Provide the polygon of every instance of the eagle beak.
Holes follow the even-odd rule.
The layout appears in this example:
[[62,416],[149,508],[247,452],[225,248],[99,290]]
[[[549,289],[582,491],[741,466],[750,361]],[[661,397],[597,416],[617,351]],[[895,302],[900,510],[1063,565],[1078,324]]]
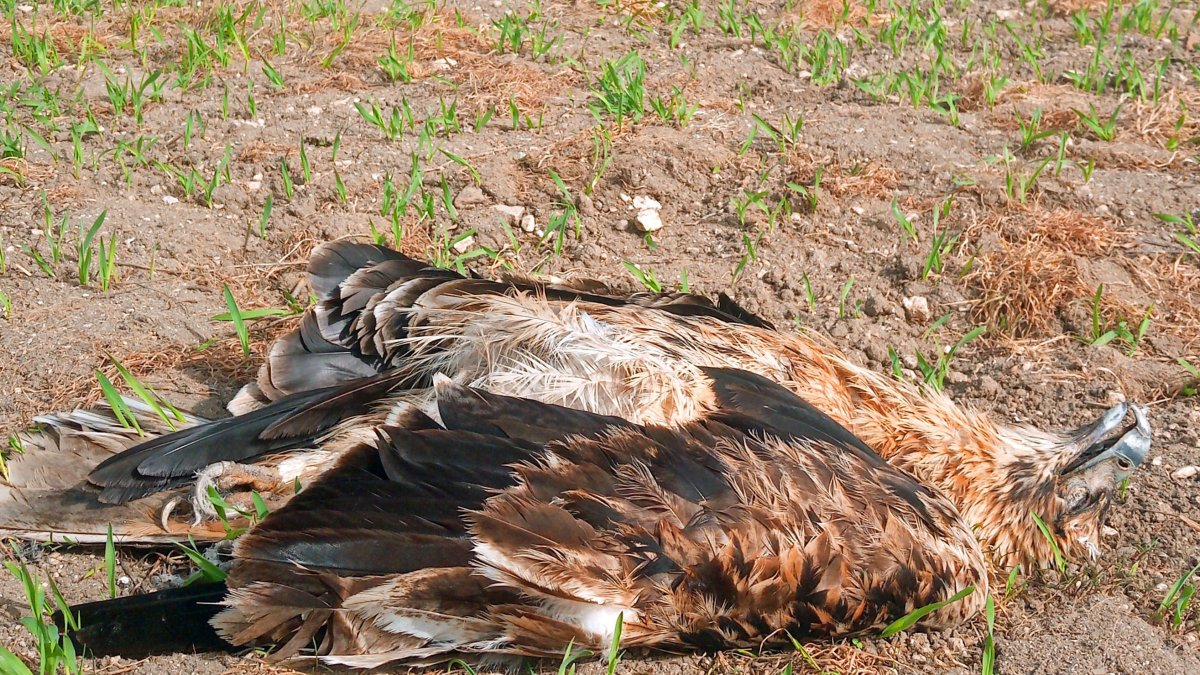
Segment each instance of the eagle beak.
[[[1085,472],[1099,464],[1112,461],[1115,466],[1118,480],[1125,478],[1144,462],[1149,452],[1152,434],[1145,408],[1141,406],[1122,402],[1106,411],[1097,421],[1077,431],[1068,445],[1074,453],[1074,458],[1062,472],[1066,475]],[[1122,425],[1131,411],[1133,416],[1132,424]]]

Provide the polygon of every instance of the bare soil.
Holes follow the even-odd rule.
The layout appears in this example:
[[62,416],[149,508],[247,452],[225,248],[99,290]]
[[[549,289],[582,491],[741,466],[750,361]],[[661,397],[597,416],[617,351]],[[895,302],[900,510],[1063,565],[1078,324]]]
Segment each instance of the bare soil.
[[[224,285],[244,310],[304,303],[303,271],[308,250],[323,240],[379,234],[405,251],[486,269],[505,264],[530,273],[591,276],[633,289],[642,287],[623,263],[633,263],[664,286],[723,292],[785,329],[824,332],[861,363],[908,378],[977,325],[989,330],[954,353],[943,384],[958,401],[1010,420],[1047,427],[1078,426],[1123,396],[1151,405],[1156,437],[1152,460],[1131,479],[1098,565],[1071,562],[1069,579],[1025,576],[997,605],[998,671],[1008,673],[1200,673],[1200,617],[1190,608],[1177,628],[1154,620],[1159,603],[1200,552],[1200,477],[1172,478],[1179,468],[1200,464],[1200,411],[1185,363],[1200,365],[1200,255],[1185,245],[1186,225],[1154,214],[1183,216],[1199,206],[1200,32],[1191,9],[1167,16],[1177,30],[1152,35],[1169,4],[1151,1],[1153,21],[1120,25],[1134,3],[1118,3],[1105,58],[1114,74],[1127,58],[1158,91],[1157,98],[1113,74],[1101,93],[1073,85],[1065,73],[1086,70],[1097,48],[1080,40],[1068,12],[1090,6],[1092,23],[1105,4],[1083,0],[1022,4],[1009,0],[946,3],[940,10],[944,36],[928,28],[930,2],[914,3],[922,20],[896,52],[886,43],[889,27],[910,17],[907,9],[823,0],[698,3],[705,21],[673,38],[683,3],[544,1],[529,30],[562,39],[540,56],[527,35],[519,54],[496,46],[504,14],[529,17],[533,4],[448,0],[434,7],[385,3],[163,3],[131,52],[129,18],[147,4],[76,13],[6,2],[0,41],[13,46],[15,25],[49,36],[64,62],[42,74],[14,50],[0,50],[0,82],[12,83],[5,134],[33,128],[43,138],[0,160],[0,287],[12,310],[0,306],[0,430],[19,430],[38,413],[97,401],[96,369],[115,379],[114,357],[178,406],[212,417],[255,368],[264,345],[294,318],[254,321],[246,358],[229,323],[211,320],[225,310]],[[809,646],[815,664],[842,672],[979,672],[983,620],[948,633]],[[106,597],[101,558],[95,550],[11,545],[3,553],[56,582],[72,602]],[[646,115],[622,121],[591,110],[603,65],[633,50],[645,61]],[[801,655],[645,658],[632,654],[618,672],[769,672],[813,670]],[[204,655],[88,663],[99,672],[273,672],[258,655]],[[145,592],[187,572],[182,554],[164,551],[121,551],[122,593]],[[95,273],[81,285],[75,243],[102,212],[101,239],[116,242],[116,278],[103,292]],[[783,48],[752,28],[751,16],[814,47],[830,35],[847,53],[831,78],[812,53],[789,65]],[[0,575],[0,643],[28,657],[33,643],[15,622],[28,608],[17,582]],[[228,65],[202,66],[188,87],[176,86],[188,28],[234,55]],[[161,100],[116,110],[105,84],[164,70]],[[924,36],[940,42],[950,64],[935,94],[912,104],[909,86],[885,87],[899,72],[917,78],[937,57]],[[355,109],[374,103],[386,114],[407,104],[417,123],[390,141]],[[414,152],[424,173],[412,204],[429,195],[430,212],[388,216],[409,185]],[[695,111],[685,127],[654,113],[649,101],[674,93]],[[645,237],[632,202],[642,196],[659,201],[663,228]],[[412,79],[392,82],[379,63],[394,40]],[[210,197],[187,188],[166,166],[218,181]],[[1075,110],[1106,118],[1119,107],[1112,141],[1090,129]],[[223,7],[237,17],[249,60],[220,26]],[[533,217],[533,233],[501,214],[496,205],[520,206]],[[1022,146],[1021,128],[1039,109],[1044,137]],[[91,110],[100,131],[79,134],[79,169],[72,131]],[[60,110],[38,113],[39,86],[61,98]],[[142,163],[117,147],[155,138]],[[540,234],[566,217],[561,251]],[[50,252],[62,217],[68,222],[61,261]],[[430,117],[443,119],[423,141],[419,127]],[[1123,322],[1129,333],[1092,345]],[[272,51],[286,16],[284,50]],[[952,206],[934,222],[933,212],[949,197]],[[941,264],[929,260],[943,238]]]

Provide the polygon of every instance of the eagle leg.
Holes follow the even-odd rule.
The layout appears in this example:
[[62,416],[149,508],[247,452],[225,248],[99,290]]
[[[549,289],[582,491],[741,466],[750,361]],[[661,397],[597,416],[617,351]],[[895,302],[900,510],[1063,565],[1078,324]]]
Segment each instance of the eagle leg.
[[[278,470],[275,466],[247,464],[230,461],[221,461],[209,465],[198,472],[188,502],[191,508],[194,524],[215,520],[218,516],[217,510],[209,494],[210,487],[223,498],[228,498],[231,505],[242,511],[253,512],[255,507],[248,501],[243,505],[241,499],[231,499],[230,494],[251,491],[270,496],[286,487]],[[162,520],[167,521],[178,501],[174,499],[163,508]]]

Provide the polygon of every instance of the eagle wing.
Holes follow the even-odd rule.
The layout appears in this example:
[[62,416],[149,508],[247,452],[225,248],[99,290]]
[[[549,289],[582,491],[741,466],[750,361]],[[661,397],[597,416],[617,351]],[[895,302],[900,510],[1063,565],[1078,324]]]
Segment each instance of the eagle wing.
[[[981,591],[924,618],[927,626],[954,625],[978,610],[987,591],[982,553],[951,504],[878,458],[844,429],[784,388],[745,372],[707,369],[716,404],[705,417],[675,428],[650,426],[460,386],[440,377],[435,388],[442,424],[412,408],[340,460],[336,467],[236,542],[225,609],[213,621],[221,636],[235,645],[276,643],[280,659],[313,650],[326,663],[366,668],[392,663],[419,664],[486,655],[555,656],[569,643],[598,652],[609,642],[618,616],[624,619],[623,645],[672,650],[786,645],[788,638],[839,636],[876,630],[915,608],[944,600],[974,584]],[[81,609],[84,618],[107,624],[119,607],[107,603]],[[128,635],[87,646],[104,654]]]

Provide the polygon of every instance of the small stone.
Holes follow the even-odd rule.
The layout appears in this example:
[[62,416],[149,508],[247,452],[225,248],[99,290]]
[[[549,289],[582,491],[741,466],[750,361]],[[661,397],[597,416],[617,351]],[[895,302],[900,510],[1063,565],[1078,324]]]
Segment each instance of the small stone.
[[528,233],[530,232],[534,232],[536,228],[536,224],[534,216],[531,214],[525,214],[520,221],[520,226],[522,230]]
[[654,232],[662,228],[663,224],[659,215],[659,211],[663,206],[656,200],[648,196],[640,195],[634,197],[632,201],[634,207],[638,212],[635,219],[639,226],[641,232]]
[[919,322],[923,322],[928,320],[930,316],[930,310],[927,297],[922,296],[914,296],[910,297],[905,297],[902,302],[906,317],[910,321]]
[[895,313],[894,306],[881,296],[872,294],[863,301],[863,313],[870,317],[876,317]]
[[660,210],[662,207],[661,203],[651,197],[639,195],[633,198],[633,207],[639,210]]
[[1001,392],[1001,386],[994,378],[988,375],[984,375],[979,378],[978,386],[981,394],[989,398],[996,398]]
[[662,228],[663,224],[657,210],[646,209],[638,213],[636,220],[642,232],[654,232]]
[[468,185],[461,190],[454,200],[454,205],[459,208],[486,203],[488,200],[482,189],[473,185]]
[[516,225],[521,222],[522,218],[525,213],[525,208],[522,206],[513,206],[502,204],[497,204],[491,207],[505,217],[505,221],[511,225]]
[[1200,467],[1193,465],[1187,465],[1176,470],[1171,474],[1172,478],[1179,479],[1181,480],[1191,478],[1200,473]]
[[166,195],[162,197],[163,202],[168,205],[173,205],[179,202],[178,198],[170,195]]
[[456,253],[463,254],[472,249],[475,245],[475,240],[473,236],[469,236],[455,242],[452,247]]
[[584,216],[593,216],[596,212],[596,208],[591,197],[585,194],[581,194],[577,200],[577,207],[580,213]]

